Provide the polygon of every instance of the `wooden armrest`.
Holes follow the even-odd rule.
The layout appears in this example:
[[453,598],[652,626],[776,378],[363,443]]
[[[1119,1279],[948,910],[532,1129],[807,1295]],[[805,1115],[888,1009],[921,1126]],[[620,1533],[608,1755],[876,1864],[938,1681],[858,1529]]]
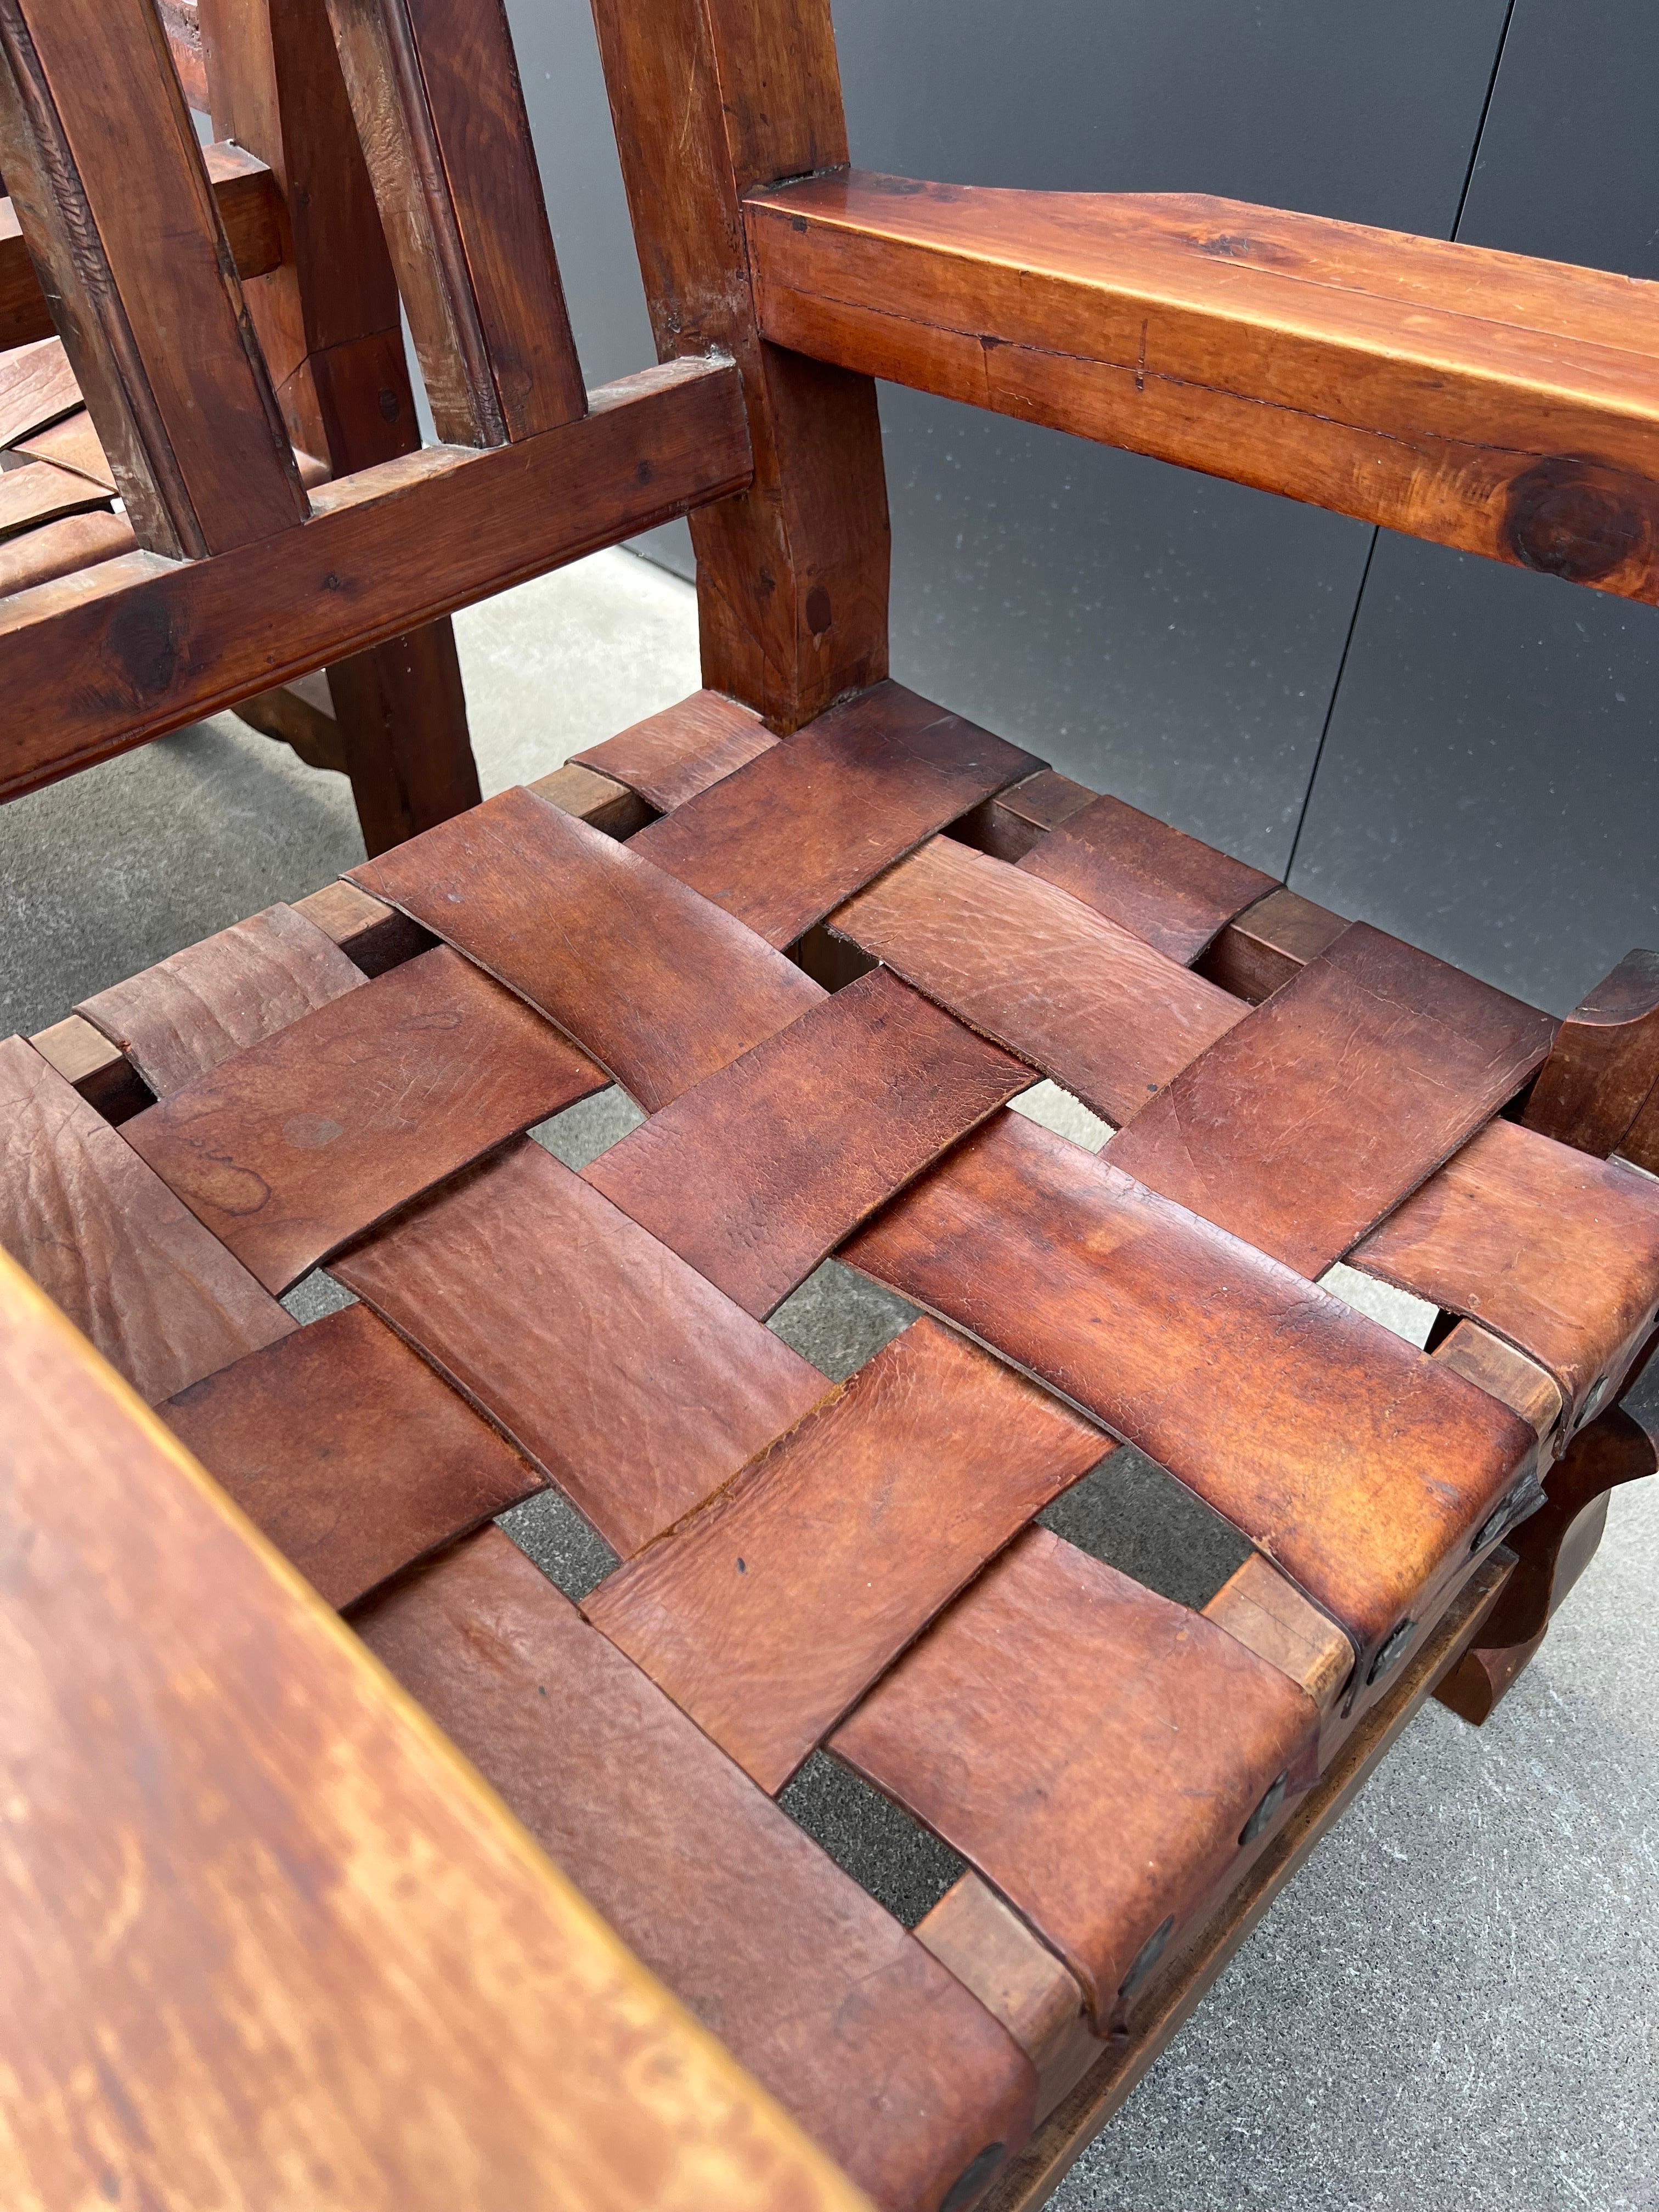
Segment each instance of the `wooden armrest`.
[[[246,281],[278,267],[283,258],[283,210],[280,192],[270,167],[228,142],[203,149],[208,174],[239,275]],[[9,198],[0,198],[0,352],[54,336],[55,328]]]
[[750,197],[745,212],[761,329],[770,342],[836,364],[1286,494],[1413,534],[1650,602],[1659,596],[1659,285],[1573,267],[1200,197],[1054,194],[939,185],[843,169]]

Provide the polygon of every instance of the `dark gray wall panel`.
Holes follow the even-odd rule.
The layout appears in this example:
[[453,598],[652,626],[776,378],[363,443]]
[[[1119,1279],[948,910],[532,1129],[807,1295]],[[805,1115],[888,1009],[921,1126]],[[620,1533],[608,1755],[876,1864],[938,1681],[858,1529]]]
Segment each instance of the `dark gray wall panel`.
[[894,529],[894,672],[927,696],[979,720],[1090,785],[1109,791],[1277,874],[1288,859],[1371,532],[1349,520],[918,393],[883,387],[881,403]]
[[1655,742],[1655,702],[1659,699],[1659,613],[1546,578],[1386,534],[1378,546],[1291,883],[1311,898],[1388,928],[1553,1012],[1565,1012],[1633,945],[1659,944],[1659,748]]
[[[1312,794],[1291,882],[1328,904],[1370,917],[1556,1011],[1565,1011],[1634,944],[1659,945],[1659,611],[1386,536],[1380,542]],[[1469,241],[1659,278],[1659,12],[1641,0],[1518,0],[1460,236]]]

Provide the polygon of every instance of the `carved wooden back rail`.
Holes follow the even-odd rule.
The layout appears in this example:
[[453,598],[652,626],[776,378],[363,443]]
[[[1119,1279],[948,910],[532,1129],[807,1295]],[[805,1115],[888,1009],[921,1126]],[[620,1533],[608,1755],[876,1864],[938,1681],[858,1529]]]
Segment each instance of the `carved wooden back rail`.
[[[305,485],[290,386],[325,415],[390,375],[391,328],[326,283],[256,311],[274,185],[227,149],[198,153],[149,0],[0,0],[0,149],[44,293],[140,544],[0,602],[12,789],[407,633],[537,568],[690,512],[708,689],[547,776],[439,822],[292,908],[276,907],[0,1046],[0,1239],[467,1758],[610,1923],[871,2197],[890,2212],[1038,2203],[1423,1699],[1483,1719],[1537,1647],[1599,1534],[1607,1491],[1653,1470],[1630,1395],[1659,1322],[1659,959],[1636,953],[1563,1023],[1050,769],[887,678],[885,499],[872,376],[1005,408],[1592,583],[1651,597],[1652,309],[1644,287],[1264,211],[1182,202],[1059,199],[858,178],[819,0],[595,0],[661,364],[586,395],[578,374],[500,0],[327,0],[350,109],[442,442]],[[187,1968],[191,1923],[160,1920],[145,1887],[162,1844],[124,1762],[204,1740],[225,1765],[227,1820],[287,1851],[270,1893],[333,1896],[334,1842],[305,1833],[301,1758],[391,1827],[396,1869],[449,1867],[516,1832],[463,1784],[459,1826],[438,1821],[428,1778],[386,1780],[374,1745],[417,1726],[149,1432],[141,1499],[190,1540],[143,1607],[83,1607],[50,1655],[48,1700],[100,1717],[82,1759],[45,1769],[10,1929],[29,1967],[129,1913],[150,1987]],[[217,2127],[213,2060],[184,2083],[104,1946],[121,2102],[88,2066],[83,2017],[40,2062],[74,2073],[22,2151],[19,2202],[50,2203],[98,2146],[118,2185],[192,2202],[191,2164]],[[228,2132],[229,2201],[560,2202],[512,2037],[507,2124],[477,2127],[474,2069],[455,2086],[442,2155],[421,2170],[374,2147],[374,2188],[283,2161],[331,2106],[326,2038],[301,2035],[268,2142]],[[1231,1526],[1243,1564],[1200,1608],[1108,1565],[1062,1504],[1115,1449],[1135,1445]],[[933,1830],[965,1870],[913,1931],[900,1925],[790,1819],[779,1797],[823,1751]],[[175,1677],[192,1573],[204,1577],[203,1650],[217,1651],[245,1601],[331,1687],[296,1717],[275,1656],[238,1644],[210,1727],[167,1706],[134,1748],[108,1723],[108,1625]],[[830,1255],[919,1310],[881,1351],[833,1384],[766,1324]],[[15,1580],[44,1650],[53,1593],[145,1510],[80,1525],[30,1440]],[[574,1602],[495,1519],[556,1488],[611,1549],[611,1570]],[[580,1173],[527,1133],[612,1084],[643,1112]],[[310,58],[318,0],[218,0],[240,48]],[[1439,1312],[1420,1352],[1337,1297],[1323,1278],[1341,1259]],[[742,2188],[779,2203],[834,2200],[771,2117]],[[487,1943],[444,1955],[478,2033],[519,2002]],[[704,2141],[580,2202],[696,2201]],[[1042,1077],[1109,1125],[1098,1155],[1012,1103]],[[269,163],[300,242],[308,111],[276,101],[289,167]],[[320,1267],[355,1301],[301,1327],[281,1300]],[[442,2057],[390,2038],[392,2107],[419,2094]],[[76,1385],[90,1441],[110,1436],[115,1385]],[[261,1730],[282,1753],[275,1798],[244,1759]],[[77,1870],[68,1937],[42,1899]],[[264,2030],[231,2036],[227,2094]],[[337,2103],[355,2113],[373,2077],[348,2069]],[[313,2027],[334,1985],[297,1975]]]

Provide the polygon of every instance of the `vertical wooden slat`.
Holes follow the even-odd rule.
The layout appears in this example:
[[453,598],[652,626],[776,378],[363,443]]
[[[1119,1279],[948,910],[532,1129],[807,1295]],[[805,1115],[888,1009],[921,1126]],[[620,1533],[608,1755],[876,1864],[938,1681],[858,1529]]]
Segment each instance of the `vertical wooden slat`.
[[329,0],[339,52],[439,433],[447,441],[483,447],[524,439],[580,416],[586,408],[501,0]]
[[873,382],[761,343],[755,318],[738,202],[753,185],[845,163],[848,158],[829,0],[592,0],[647,298],[659,356],[728,349],[742,368],[756,467],[751,489],[695,518],[704,684],[756,707],[775,730],[787,734],[842,696],[886,675],[889,525]]
[[254,543],[302,520],[307,508],[152,0],[0,0],[0,155],[19,221],[141,543],[155,550],[196,557]]
[[[400,326],[397,286],[323,0],[204,0],[201,17],[215,133],[256,153],[278,179],[289,212],[289,234],[281,266],[246,286],[247,301],[294,442],[326,459],[337,477],[413,452],[420,440]],[[453,631],[447,617],[334,666],[329,688],[368,854],[380,853],[478,801],[480,794]]]

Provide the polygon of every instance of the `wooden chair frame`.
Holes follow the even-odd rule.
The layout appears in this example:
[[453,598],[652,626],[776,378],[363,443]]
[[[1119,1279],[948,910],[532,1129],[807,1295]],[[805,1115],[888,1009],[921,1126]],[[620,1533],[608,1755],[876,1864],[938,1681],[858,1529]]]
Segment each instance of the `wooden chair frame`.
[[[890,544],[873,379],[881,376],[1204,469],[1633,599],[1659,597],[1659,305],[1625,280],[1223,203],[990,192],[852,172],[825,0],[595,0],[595,15],[660,362],[598,392],[583,392],[500,0],[326,0],[349,101],[442,444],[384,456],[338,435],[337,474],[307,489],[293,465],[294,423],[327,421],[335,394],[391,374],[386,301],[338,337],[322,310],[326,245],[295,246],[297,277],[269,293],[273,197],[293,202],[306,102],[282,101],[263,176],[234,155],[200,155],[148,0],[0,0],[0,151],[21,230],[141,541],[139,550],[0,603],[0,679],[16,708],[0,754],[0,793],[19,791],[325,664],[337,667],[508,583],[688,513],[697,554],[705,699],[675,712],[676,759],[708,781],[884,684]],[[1617,1405],[1652,1350],[1650,1309],[1581,1370],[1553,1370],[1474,1320],[1448,1289],[1433,1354],[1525,1424],[1528,1479],[1477,1533],[1462,1580],[1439,1587],[1396,1674],[1391,1638],[1325,1649],[1260,1559],[1205,1609],[1327,1711],[1359,1657],[1321,1778],[1233,1890],[1150,1968],[1118,2040],[1082,2032],[1076,1983],[973,1875],[921,1925],[921,1941],[997,2012],[1037,2068],[1048,2117],[1011,2167],[965,2175],[943,2202],[1035,2206],[1133,2085],[1272,1896],[1431,1691],[1479,1721],[1524,1666],[1595,1544],[1610,1487],[1654,1469],[1654,1438]],[[1492,1121],[1492,1187],[1513,1198],[1529,1135],[1659,1172],[1659,962],[1637,954],[1516,1066],[1514,1119]],[[1346,925],[1261,878],[1187,951],[1201,977],[1255,1006],[1323,960]],[[1026,860],[1097,800],[1061,777],[1011,770],[950,827],[997,861]],[[375,975],[424,945],[396,871],[301,902],[301,916]],[[539,797],[613,837],[672,823],[676,802],[626,770],[623,740],[543,781]],[[32,1042],[112,1122],[149,1103],[129,1057],[75,1016]],[[833,901],[836,934],[794,933],[796,963],[833,984],[884,952],[859,915],[860,883]],[[204,10],[210,90],[216,21],[246,57],[321,0],[219,0]],[[1377,1274],[1419,1285],[1387,1222],[1354,1250]],[[270,62],[225,95],[237,135],[252,137]],[[163,285],[202,333],[186,373],[157,306]],[[15,257],[0,269],[12,329],[39,326]],[[132,133],[118,158],[101,125],[118,112]],[[877,715],[908,712],[893,686]]]

